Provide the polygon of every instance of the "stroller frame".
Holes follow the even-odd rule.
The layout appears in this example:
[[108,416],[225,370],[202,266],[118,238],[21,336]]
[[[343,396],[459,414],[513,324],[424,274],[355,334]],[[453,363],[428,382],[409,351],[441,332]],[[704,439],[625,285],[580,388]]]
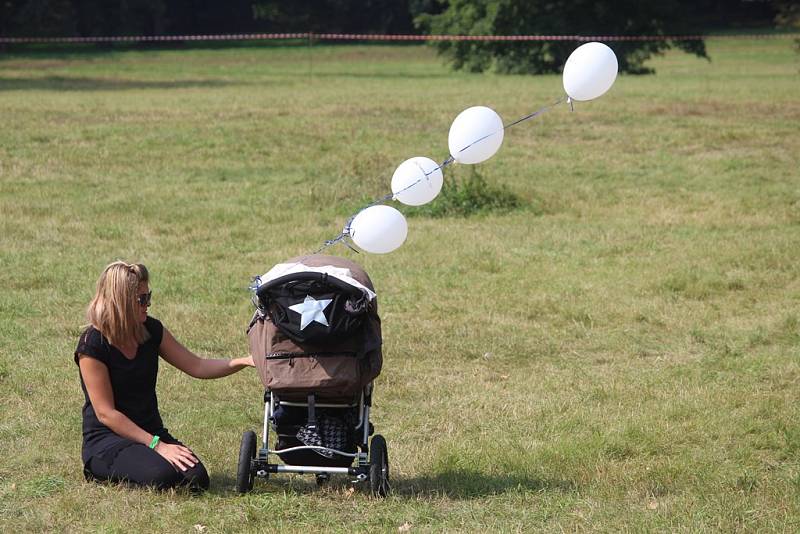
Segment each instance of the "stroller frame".
[[[242,438],[237,476],[237,492],[246,493],[252,489],[255,478],[269,479],[270,474],[287,473],[314,474],[318,485],[324,484],[332,474],[343,474],[352,477],[353,484],[369,482],[369,490],[374,496],[385,497],[389,491],[389,470],[387,449],[385,440],[379,433],[373,436],[370,443],[369,437],[372,426],[369,419],[373,386],[372,381],[361,390],[358,403],[332,403],[326,402],[314,403],[317,408],[351,408],[358,407],[359,421],[355,428],[360,434],[361,438],[357,446],[358,452],[352,453],[326,447],[303,445],[277,450],[269,448],[269,441],[271,421],[277,406],[308,407],[308,403],[282,400],[270,390],[266,390],[264,396],[264,415],[261,447],[256,450],[256,436],[254,431],[246,431]],[[348,467],[336,467],[309,465],[292,465],[270,462],[270,457],[301,450],[317,450],[340,456],[352,458],[355,464]]]

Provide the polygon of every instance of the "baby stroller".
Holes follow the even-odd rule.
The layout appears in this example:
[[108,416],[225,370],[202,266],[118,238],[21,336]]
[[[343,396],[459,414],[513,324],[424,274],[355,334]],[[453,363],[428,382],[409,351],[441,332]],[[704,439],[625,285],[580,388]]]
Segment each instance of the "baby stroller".
[[[250,351],[265,389],[263,437],[259,448],[255,432],[249,430],[243,434],[239,457],[236,488],[241,494],[250,491],[257,476],[265,479],[276,473],[313,473],[319,486],[333,474],[347,474],[354,483],[367,483],[371,494],[383,497],[389,492],[389,468],[386,441],[381,435],[373,435],[373,426],[369,419],[374,379],[380,372],[382,364],[381,329],[376,296],[371,280],[361,267],[351,261],[332,256],[313,255],[287,260],[255,280],[255,312],[248,329]],[[276,433],[274,450],[270,448],[270,430]]]

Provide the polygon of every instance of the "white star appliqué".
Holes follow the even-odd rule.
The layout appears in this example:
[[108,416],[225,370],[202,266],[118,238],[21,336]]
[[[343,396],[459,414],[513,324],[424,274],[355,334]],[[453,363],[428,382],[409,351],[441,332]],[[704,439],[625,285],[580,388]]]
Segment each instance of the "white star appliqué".
[[301,324],[300,329],[302,330],[313,321],[315,321],[326,326],[330,326],[323,312],[328,305],[332,302],[332,299],[328,299],[316,300],[308,294],[302,303],[295,304],[288,308],[301,315]]

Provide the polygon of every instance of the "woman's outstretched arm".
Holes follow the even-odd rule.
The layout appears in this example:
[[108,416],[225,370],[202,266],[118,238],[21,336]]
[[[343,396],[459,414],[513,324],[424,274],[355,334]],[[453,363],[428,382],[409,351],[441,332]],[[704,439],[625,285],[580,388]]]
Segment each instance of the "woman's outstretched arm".
[[255,366],[251,356],[231,359],[208,359],[199,357],[178,342],[165,326],[161,343],[159,347],[159,352],[166,361],[175,367],[195,378],[208,379],[223,377],[234,373],[248,366]]

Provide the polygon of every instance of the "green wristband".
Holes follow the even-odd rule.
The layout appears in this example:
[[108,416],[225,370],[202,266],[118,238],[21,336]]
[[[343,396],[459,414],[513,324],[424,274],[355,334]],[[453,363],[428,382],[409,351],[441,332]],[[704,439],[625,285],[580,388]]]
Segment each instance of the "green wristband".
[[157,435],[154,435],[152,440],[149,446],[149,448],[154,449],[158,443],[160,439],[161,438]]

